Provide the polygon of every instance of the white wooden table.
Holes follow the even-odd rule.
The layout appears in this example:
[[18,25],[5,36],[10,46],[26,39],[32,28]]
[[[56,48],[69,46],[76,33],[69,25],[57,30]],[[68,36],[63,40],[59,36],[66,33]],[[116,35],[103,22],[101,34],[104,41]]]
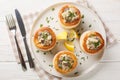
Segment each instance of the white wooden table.
[[[87,76],[88,80],[120,80],[120,0],[89,0],[89,1],[96,9],[99,14],[103,19],[106,24],[113,33],[117,39],[117,41],[118,43],[105,51],[105,55],[104,55],[101,63],[99,65],[103,67],[99,70],[95,70],[98,72],[88,77]],[[0,21],[0,80],[40,80],[38,76],[33,71],[29,69],[27,72],[23,72],[20,66],[16,63],[15,59],[10,42],[6,28],[4,25],[5,25],[4,21]],[[0,0],[0,16],[1,16],[15,9],[16,8],[20,10],[22,14],[27,14],[30,12],[38,11],[42,8],[43,9],[52,4],[57,3],[55,2],[66,1],[75,1],[73,0],[59,0],[61,1],[55,0]]]

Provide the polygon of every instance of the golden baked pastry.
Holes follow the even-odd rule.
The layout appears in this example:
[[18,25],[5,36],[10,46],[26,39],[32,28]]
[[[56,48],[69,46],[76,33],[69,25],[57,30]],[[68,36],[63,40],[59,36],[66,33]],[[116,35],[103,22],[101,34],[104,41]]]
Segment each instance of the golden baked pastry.
[[37,30],[34,36],[34,42],[35,46],[39,48],[40,50],[45,51],[51,50],[55,45],[56,43],[56,36],[52,29],[48,27],[41,27],[41,28]]
[[63,6],[60,10],[58,14],[60,24],[65,28],[68,29],[74,28],[78,26],[81,20],[81,14],[78,8],[72,5],[67,4]]
[[105,45],[104,40],[101,34],[95,31],[88,31],[84,32],[81,36],[80,41],[80,46],[83,51],[87,53],[93,54],[98,53],[102,51],[103,51],[104,45],[104,43]]
[[56,71],[60,72],[58,73],[66,74],[72,71],[76,68],[77,64],[77,59],[75,55],[73,55],[75,54],[69,51],[61,51],[57,53],[54,57],[53,61],[53,65]]

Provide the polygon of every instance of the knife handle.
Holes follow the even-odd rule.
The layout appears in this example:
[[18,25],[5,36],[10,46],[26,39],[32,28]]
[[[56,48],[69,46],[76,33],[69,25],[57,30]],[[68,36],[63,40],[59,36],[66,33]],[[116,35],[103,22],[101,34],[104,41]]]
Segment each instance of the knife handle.
[[34,68],[34,63],[29,49],[26,39],[26,37],[23,38],[23,39],[25,46],[27,55],[30,68]]
[[17,40],[16,36],[14,36],[16,44],[19,57],[20,61],[23,71],[26,71],[27,69],[23,56],[19,46]]

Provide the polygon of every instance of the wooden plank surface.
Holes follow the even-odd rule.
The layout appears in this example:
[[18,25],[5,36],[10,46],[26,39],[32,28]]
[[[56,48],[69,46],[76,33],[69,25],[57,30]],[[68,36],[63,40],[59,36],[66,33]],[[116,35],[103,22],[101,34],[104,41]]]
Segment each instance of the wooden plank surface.
[[28,71],[24,72],[22,70],[20,65],[19,65],[15,62],[0,62],[0,80],[39,80],[39,78],[36,73],[32,72],[34,71],[29,69]]
[[[20,67],[21,66],[15,63],[17,62],[10,62],[2,63],[1,61],[0,66],[0,80],[40,80],[38,76],[31,70],[26,71],[28,72],[23,72]],[[103,62],[105,63],[100,63],[99,67],[96,67],[98,68],[93,71],[95,72],[93,72],[88,75],[85,75],[88,77],[85,77],[81,80],[119,80],[120,78],[119,73],[120,75],[120,62],[106,62],[108,63]],[[74,78],[73,80],[75,80]],[[77,78],[76,80],[78,80]]]

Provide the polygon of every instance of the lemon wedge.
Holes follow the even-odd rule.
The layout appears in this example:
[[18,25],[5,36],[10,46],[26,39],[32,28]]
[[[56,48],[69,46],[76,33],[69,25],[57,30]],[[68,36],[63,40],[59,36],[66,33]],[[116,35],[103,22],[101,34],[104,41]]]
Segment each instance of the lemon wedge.
[[75,38],[76,40],[78,37],[77,33],[76,33],[73,29],[69,31],[67,35],[67,40],[71,42],[73,42]]
[[66,41],[65,40],[64,45],[66,48],[67,49],[70,51],[74,52],[74,46],[73,42]]
[[68,32],[64,31],[60,33],[56,36],[57,38],[57,40],[66,40],[67,38],[67,33]]
[[78,38],[78,36],[76,32],[74,31],[76,30],[71,29],[73,30],[65,31],[64,31],[60,33],[56,36],[57,38],[57,40],[65,40],[64,43],[65,48],[70,51],[74,52],[74,40]]

